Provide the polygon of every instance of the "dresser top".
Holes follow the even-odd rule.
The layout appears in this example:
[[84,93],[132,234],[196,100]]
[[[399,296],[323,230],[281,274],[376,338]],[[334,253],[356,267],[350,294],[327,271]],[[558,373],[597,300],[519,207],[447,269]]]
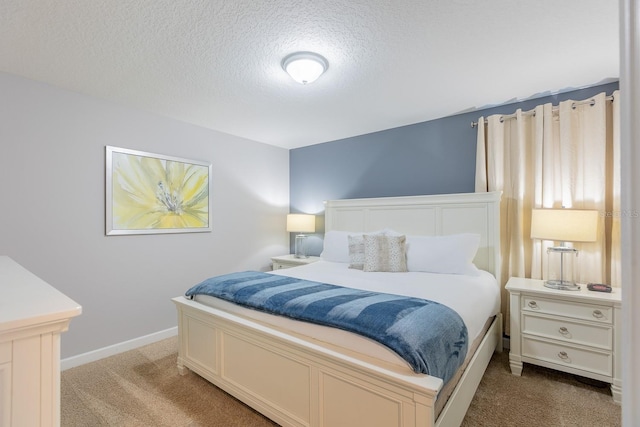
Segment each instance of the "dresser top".
[[0,332],[47,322],[51,322],[78,316],[81,312],[81,306],[77,303],[29,271],[7,256],[0,256]]

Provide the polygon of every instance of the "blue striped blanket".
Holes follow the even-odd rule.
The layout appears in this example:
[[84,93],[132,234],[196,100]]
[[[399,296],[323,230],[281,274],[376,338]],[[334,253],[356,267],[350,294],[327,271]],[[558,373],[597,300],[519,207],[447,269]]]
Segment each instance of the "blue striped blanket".
[[185,295],[191,298],[197,294],[206,294],[251,308],[317,324],[334,327],[357,333],[383,344],[405,359],[415,372],[427,374],[441,378],[446,382],[452,377],[465,358],[468,347],[468,337],[466,325],[455,311],[439,303],[417,298],[360,290],[255,271],[244,271],[210,278],[189,289]]

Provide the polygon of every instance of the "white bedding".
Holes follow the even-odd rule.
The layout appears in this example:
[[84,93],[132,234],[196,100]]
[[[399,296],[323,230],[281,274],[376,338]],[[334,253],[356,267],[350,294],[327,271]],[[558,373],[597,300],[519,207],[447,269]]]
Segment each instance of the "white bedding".
[[[321,260],[311,264],[271,272],[276,274],[360,289],[417,297],[438,302],[451,308],[459,314],[467,327],[470,344],[474,341],[482,331],[487,319],[497,314],[500,309],[500,292],[495,278],[489,273],[481,270],[479,276],[472,276],[415,272],[398,273],[368,272],[348,268],[348,264],[331,262]],[[392,351],[374,341],[349,332],[272,315],[246,308],[207,295],[196,295],[195,300],[204,304],[254,320],[352,355],[378,364],[382,363],[389,369],[412,372],[407,363]]]

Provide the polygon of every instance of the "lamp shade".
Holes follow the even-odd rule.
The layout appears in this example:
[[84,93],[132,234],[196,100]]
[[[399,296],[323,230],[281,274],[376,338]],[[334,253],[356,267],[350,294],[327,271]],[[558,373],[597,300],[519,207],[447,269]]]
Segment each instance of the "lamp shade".
[[287,214],[287,224],[286,228],[288,232],[312,233],[315,232],[315,216],[308,214]]
[[598,211],[592,210],[562,209],[533,209],[531,221],[531,238],[537,239],[558,241],[565,242],[595,242],[597,238],[598,218]]

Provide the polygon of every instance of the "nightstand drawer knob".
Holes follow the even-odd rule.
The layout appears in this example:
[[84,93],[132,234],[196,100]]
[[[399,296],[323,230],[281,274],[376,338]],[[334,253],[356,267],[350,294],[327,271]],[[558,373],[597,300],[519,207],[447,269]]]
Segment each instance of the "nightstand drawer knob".
[[534,301],[529,301],[528,306],[533,309],[537,309],[539,308],[536,302]]
[[560,327],[559,330],[560,334],[564,335],[568,335],[569,333],[568,329],[565,327]]
[[593,311],[593,316],[598,319],[600,319],[604,317],[604,315],[601,311],[596,309],[596,310]]
[[566,361],[570,360],[569,359],[569,357],[567,353],[563,351],[562,351],[558,353],[558,357],[563,360]]

